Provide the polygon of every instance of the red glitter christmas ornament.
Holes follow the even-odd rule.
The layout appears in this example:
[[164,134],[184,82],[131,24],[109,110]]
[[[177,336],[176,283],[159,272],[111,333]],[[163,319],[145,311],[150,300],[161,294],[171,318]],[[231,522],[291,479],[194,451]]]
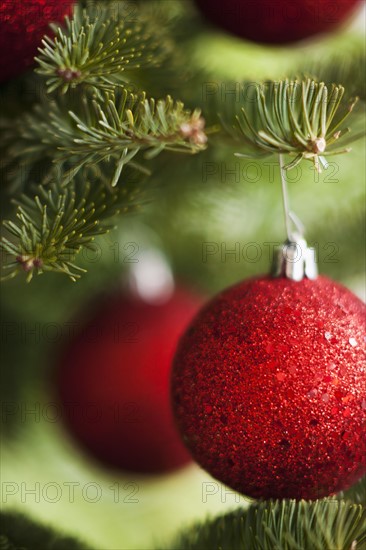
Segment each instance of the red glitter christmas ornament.
[[198,314],[181,340],[175,357],[172,378],[172,399],[176,419],[186,445],[197,462],[213,476],[237,491],[254,498],[275,498],[316,499],[335,493],[353,484],[366,470],[366,378],[365,355],[366,350],[365,305],[347,289],[323,276],[296,281],[282,275],[278,277],[263,277],[242,282],[218,295]]
[[74,2],[69,0],[0,0],[0,50],[2,54],[0,64],[0,81],[4,81],[17,75],[33,64],[34,57],[37,55],[43,36],[51,32],[49,24],[53,22],[62,22],[65,15],[70,14],[70,8]]
[[262,43],[279,44],[284,44],[301,40],[317,34],[330,31],[344,21],[354,10],[356,5],[360,4],[359,0],[335,0],[331,2],[327,0],[278,0],[274,2],[270,0],[195,0],[198,7],[208,20],[223,29],[242,38]]
[[173,356],[179,338],[202,302],[186,290],[180,288],[164,303],[152,304],[135,297],[117,294],[102,302],[89,317],[88,321],[65,349],[61,357],[57,375],[56,389],[61,401],[64,419],[71,433],[79,444],[104,465],[141,473],[163,473],[182,466],[192,460],[181,441],[173,420],[169,396],[169,375]]

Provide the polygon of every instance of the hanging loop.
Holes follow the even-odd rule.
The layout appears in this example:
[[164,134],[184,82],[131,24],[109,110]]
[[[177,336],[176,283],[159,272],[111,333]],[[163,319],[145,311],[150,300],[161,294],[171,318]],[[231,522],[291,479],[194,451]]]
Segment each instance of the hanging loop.
[[287,238],[284,244],[280,248],[275,251],[272,269],[272,275],[275,277],[284,277],[296,281],[300,281],[305,277],[309,279],[316,279],[318,273],[315,249],[307,246],[307,243],[304,237],[305,229],[300,219],[294,213],[290,211],[288,193],[283,160],[283,155],[280,153],[279,158],[284,216]]

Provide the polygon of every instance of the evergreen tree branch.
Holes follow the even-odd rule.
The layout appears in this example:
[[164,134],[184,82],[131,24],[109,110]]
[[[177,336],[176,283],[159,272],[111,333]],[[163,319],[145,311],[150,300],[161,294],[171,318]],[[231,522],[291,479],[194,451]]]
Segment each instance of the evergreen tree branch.
[[53,529],[40,524],[19,513],[6,511],[0,513],[1,522],[0,533],[0,548],[3,550],[14,550],[18,549],[29,550],[37,549],[48,550],[83,550],[90,550],[90,546],[74,538],[58,532]]
[[[67,152],[77,156],[80,160],[80,164],[98,162],[112,156],[117,159],[116,172],[141,150],[146,152],[145,158],[153,158],[165,149],[169,151],[195,153],[205,148],[206,142],[206,136],[203,131],[204,122],[198,109],[192,112],[184,109],[183,103],[174,101],[169,96],[164,100],[145,99],[145,94],[139,97],[130,95],[124,90],[118,100],[114,93],[106,94],[103,105],[94,100],[93,105],[96,115],[97,123],[93,125],[86,123],[74,113],[70,113],[79,131],[79,137],[73,139],[73,145]],[[117,182],[115,177],[112,182],[113,187]]]
[[[345,91],[342,86],[332,85],[329,89],[324,83],[304,78],[302,81],[271,81],[260,84],[245,83],[242,92],[244,99],[241,113],[236,117],[237,123],[234,133],[223,119],[225,128],[236,137],[240,135],[254,152],[236,153],[240,157],[262,156],[277,153],[284,153],[296,158],[284,167],[290,169],[304,159],[312,161],[317,170],[321,172],[321,166],[327,166],[325,157],[351,151],[348,147],[338,148],[337,144],[350,130],[343,125],[355,106],[358,98],[351,101],[345,106],[342,101]],[[359,138],[358,134],[344,141],[345,146]]]
[[[174,100],[168,96],[165,100],[146,99],[145,94],[133,95],[123,88],[117,88],[115,92],[104,92],[102,99],[86,94],[81,97],[78,112],[68,110],[68,103],[66,98],[35,106],[32,113],[27,113],[14,123],[9,122],[4,129],[4,140],[7,145],[6,156],[6,166],[12,179],[14,187],[27,177],[32,166],[42,163],[44,171],[42,181],[61,177],[63,182],[69,181],[81,168],[95,171],[96,166],[101,163],[112,166],[112,175],[107,185],[117,185],[123,167],[128,163],[146,173],[146,169],[140,160],[133,160],[139,152],[145,152],[145,161],[157,155],[164,150],[194,154],[204,149],[207,141],[204,131],[204,122],[199,110],[190,111],[185,109],[183,103]],[[19,174],[19,169],[26,174]]]
[[316,550],[361,550],[366,543],[365,523],[366,519],[366,509],[360,505],[329,499],[323,499],[312,502],[291,500],[263,501],[254,504],[247,509],[238,509],[215,519],[193,527],[190,531],[182,535],[170,548],[182,550],[229,550],[243,548],[250,550],[303,550],[307,549]]
[[161,35],[157,38],[149,28],[149,24],[141,12],[137,13],[135,9],[133,14],[127,14],[125,2],[87,2],[85,9],[80,6],[75,6],[72,19],[65,17],[65,27],[52,25],[56,36],[51,38],[46,36],[42,42],[43,46],[37,59],[39,64],[38,73],[46,78],[47,91],[50,93],[58,89],[63,93],[81,84],[93,86],[97,90],[103,88],[113,88],[114,84],[131,82],[132,72],[145,67],[158,66],[169,49],[168,41],[161,43]]
[[92,249],[92,243],[96,236],[107,233],[112,226],[109,219],[121,211],[127,212],[136,206],[135,190],[120,186],[111,192],[106,190],[103,184],[96,185],[84,184],[82,188],[75,186],[75,180],[66,186],[55,184],[49,189],[39,185],[36,195],[32,198],[24,194],[14,202],[17,206],[16,219],[3,221],[7,235],[2,238],[0,245],[4,258],[4,269],[7,273],[4,278],[12,278],[23,272],[28,282],[32,279],[33,275],[50,271],[67,274],[74,282],[85,270],[74,264],[76,257],[83,247]]

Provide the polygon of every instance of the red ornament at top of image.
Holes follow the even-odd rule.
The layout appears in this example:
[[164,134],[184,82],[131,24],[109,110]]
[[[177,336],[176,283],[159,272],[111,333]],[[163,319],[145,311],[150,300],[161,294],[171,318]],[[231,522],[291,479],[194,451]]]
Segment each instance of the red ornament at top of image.
[[42,46],[41,42],[44,35],[53,33],[48,24],[62,22],[65,15],[70,14],[73,1],[69,0],[0,0],[0,49],[2,53],[0,63],[0,82],[4,81],[19,74],[34,63],[34,58],[38,53],[38,47]]
[[194,0],[198,7],[205,17],[220,28],[240,37],[259,43],[278,44],[284,44],[298,41],[334,29],[348,17],[361,2],[357,0],[275,0]]

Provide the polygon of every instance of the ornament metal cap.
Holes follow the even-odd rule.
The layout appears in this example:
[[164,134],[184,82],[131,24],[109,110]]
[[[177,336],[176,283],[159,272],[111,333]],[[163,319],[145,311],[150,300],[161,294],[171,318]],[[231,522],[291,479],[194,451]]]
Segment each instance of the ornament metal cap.
[[271,273],[273,277],[284,277],[299,282],[305,277],[312,280],[316,279],[318,274],[315,249],[307,246],[306,240],[301,235],[293,235],[291,240],[286,240],[284,244],[274,252],[273,264]]

